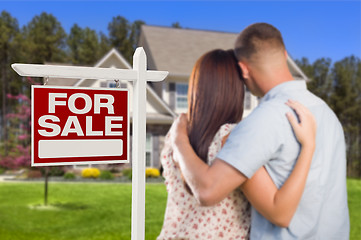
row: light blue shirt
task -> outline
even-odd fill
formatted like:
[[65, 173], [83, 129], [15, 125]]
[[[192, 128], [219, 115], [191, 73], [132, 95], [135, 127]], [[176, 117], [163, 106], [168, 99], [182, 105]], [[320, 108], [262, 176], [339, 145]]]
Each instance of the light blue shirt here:
[[292, 128], [285, 115], [288, 112], [292, 111], [285, 103], [289, 98], [300, 102], [311, 110], [317, 121], [316, 147], [304, 192], [296, 212], [288, 228], [281, 228], [271, 223], [267, 220], [253, 208], [251, 224], [251, 239], [273, 239], [277, 240], [286, 239], [331, 239], [344, 240], [349, 239], [349, 215], [347, 201], [346, 178], [346, 162], [345, 143], [342, 126], [333, 112], [322, 100], [308, 91], [304, 81], [290, 81], [279, 85], [270, 90], [264, 97], [258, 107], [247, 117], [238, 124], [231, 133], [224, 146], [217, 157], [231, 165], [250, 178], [260, 167], [264, 166], [278, 188], [282, 186], [292, 171], [300, 151], [300, 146], [295, 137]]

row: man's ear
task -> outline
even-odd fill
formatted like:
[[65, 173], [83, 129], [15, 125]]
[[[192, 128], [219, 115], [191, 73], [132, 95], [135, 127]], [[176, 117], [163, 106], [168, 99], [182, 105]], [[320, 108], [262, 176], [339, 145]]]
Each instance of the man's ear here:
[[286, 49], [284, 52], [286, 60], [288, 58], [288, 54]]
[[248, 66], [245, 62], [239, 61], [238, 64], [240, 67], [242, 71], [243, 78], [248, 79], [249, 77], [249, 70]]

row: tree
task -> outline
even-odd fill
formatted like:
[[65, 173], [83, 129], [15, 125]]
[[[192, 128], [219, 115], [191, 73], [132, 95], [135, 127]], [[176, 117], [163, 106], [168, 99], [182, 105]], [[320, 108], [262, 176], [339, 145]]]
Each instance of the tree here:
[[98, 55], [97, 59], [99, 59], [103, 56], [111, 49], [111, 45], [109, 40], [107, 36], [104, 33], [100, 32], [99, 35], [100, 40], [99, 47]]
[[[4, 143], [8, 140], [7, 124], [8, 102], [6, 96], [10, 91], [10, 86], [9, 82], [11, 75], [9, 66], [15, 58], [16, 54], [16, 48], [14, 42], [19, 33], [19, 28], [17, 20], [11, 16], [8, 12], [2, 10], [0, 17], [0, 61], [1, 93], [1, 129], [1, 139]], [[5, 143], [4, 145], [4, 155], [7, 155], [8, 150]]]
[[80, 50], [79, 50], [81, 43], [82, 45], [83, 37], [83, 32], [81, 28], [76, 24], [74, 24], [71, 29], [70, 32], [70, 33], [67, 38], [67, 44], [69, 48], [69, 54], [70, 59], [73, 64], [78, 64], [80, 61]]
[[69, 55], [73, 64], [84, 64], [88, 65], [93, 64], [98, 58], [99, 47], [99, 43], [98, 36], [95, 31], [87, 27], [84, 29], [80, 28], [77, 24], [74, 24], [67, 39], [67, 43], [69, 47], [70, 51]]
[[342, 123], [344, 129], [347, 148], [347, 157], [348, 159], [347, 168], [349, 176], [361, 176], [361, 101], [361, 60], [353, 56], [352, 56], [335, 63], [331, 73], [333, 89], [330, 99], [330, 105]]
[[8, 131], [9, 135], [8, 139], [4, 144], [9, 150], [9, 154], [3, 156], [0, 160], [0, 166], [9, 169], [16, 169], [20, 167], [26, 167], [30, 166], [30, 112], [31, 114], [30, 105], [30, 99], [26, 96], [22, 94], [17, 95], [7, 94], [7, 98], [9, 99], [9, 103], [11, 103], [15, 106], [15, 111], [12, 113], [8, 113], [7, 116], [8, 122], [6, 127]]
[[302, 58], [301, 61], [295, 60], [299, 67], [300, 66], [303, 71], [310, 79], [308, 83], [308, 89], [315, 94], [320, 97], [327, 102], [330, 94], [331, 86], [330, 69], [331, 63], [331, 59], [327, 58], [322, 58], [317, 60], [312, 64], [310, 64], [307, 58]]
[[178, 29], [182, 28], [179, 22], [177, 22], [179, 21], [172, 23], [171, 27], [174, 28], [180, 28]]
[[110, 44], [118, 50], [124, 57], [126, 59], [130, 62], [132, 61], [132, 57], [135, 49], [137, 45], [139, 38], [141, 26], [146, 23], [140, 20], [134, 21], [131, 25], [128, 20], [120, 16], [116, 16], [118, 17], [113, 17], [112, 21], [108, 24], [109, 36], [109, 40]]
[[361, 177], [361, 92], [361, 64], [360, 59], [353, 56], [351, 56], [335, 63], [331, 67], [331, 60], [322, 58], [317, 60], [312, 64], [305, 58], [303, 58], [299, 61], [296, 62], [311, 80], [308, 83], [309, 90], [325, 100], [338, 117], [343, 127], [345, 135], [347, 156], [347, 172], [348, 176]]
[[141, 26], [145, 24], [145, 22], [144, 21], [136, 20], [138, 21], [134, 21], [131, 26], [130, 40], [132, 47], [133, 52], [136, 48], [138, 44], [139, 39], [141, 30]]
[[27, 62], [37, 63], [52, 62], [63, 62], [65, 59], [65, 48], [66, 34], [60, 23], [52, 14], [48, 14], [44, 12], [39, 16], [35, 16], [28, 25], [24, 27], [23, 32], [24, 36], [25, 48], [28, 54], [27, 56], [28, 60]]
[[128, 20], [123, 17], [119, 16], [115, 17], [113, 17], [112, 21], [108, 24], [109, 38], [109, 40], [112, 46], [116, 48], [128, 61], [130, 61], [133, 53], [132, 43], [129, 39], [130, 29], [130, 25], [128, 21]]

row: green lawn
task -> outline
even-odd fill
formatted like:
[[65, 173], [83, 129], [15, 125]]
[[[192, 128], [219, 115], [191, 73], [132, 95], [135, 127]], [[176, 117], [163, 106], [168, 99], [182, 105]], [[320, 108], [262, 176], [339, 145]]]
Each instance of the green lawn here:
[[[43, 204], [43, 190], [44, 184], [40, 183], [0, 183], [0, 240], [32, 239], [47, 240], [64, 239], [64, 240], [77, 239], [82, 240], [99, 239], [130, 239], [131, 225], [131, 184], [77, 183], [55, 183], [49, 182], [49, 204], [57, 206], [57, 208], [44, 210], [39, 208], [31, 209], [32, 206]], [[155, 239], [159, 234], [162, 224], [167, 195], [164, 184], [147, 184], [146, 189], [146, 239]]]
[[[20, 239], [29, 240], [33, 239], [40, 240], [74, 239], [78, 240], [105, 239], [130, 239], [131, 203], [131, 184], [108, 183], [57, 183], [49, 182], [49, 204], [56, 207], [52, 209], [41, 209], [36, 205], [41, 205], [43, 201], [43, 183], [0, 183], [0, 240], [16, 240]], [[155, 239], [161, 229], [166, 201], [166, 192], [164, 184], [147, 184], [146, 191], [146, 239]], [[351, 223], [351, 240], [359, 239], [361, 235], [361, 180], [349, 179], [348, 184], [350, 213]]]
[[359, 179], [348, 179], [347, 183], [348, 193], [348, 198], [350, 217], [351, 228], [350, 237], [351, 240], [355, 240], [360, 239], [361, 233], [361, 180]]

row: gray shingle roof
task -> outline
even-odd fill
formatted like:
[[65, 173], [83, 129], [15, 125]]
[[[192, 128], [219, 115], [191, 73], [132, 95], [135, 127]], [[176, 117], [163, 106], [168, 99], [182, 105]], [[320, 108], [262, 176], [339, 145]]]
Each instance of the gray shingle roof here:
[[148, 61], [149, 68], [154, 68], [158, 70], [166, 70], [174, 74], [190, 74], [191, 71], [196, 60], [202, 55], [208, 51], [218, 48], [223, 49], [229, 49], [233, 47], [237, 34], [233, 33], [216, 32], [197, 30], [162, 27], [143, 25], [142, 28], [142, 35], [139, 43], [144, 45], [144, 47], [148, 55], [151, 54], [153, 62]]
[[[189, 75], [197, 59], [208, 51], [219, 48], [227, 50], [233, 48], [238, 33], [230, 33], [200, 30], [186, 29], [181, 29], [166, 27], [143, 25], [141, 30], [141, 34], [138, 46], [143, 46], [148, 56], [148, 69], [164, 70], [168, 71], [173, 75]], [[291, 72], [296, 79], [305, 79], [307, 78], [298, 67], [294, 64], [293, 60], [289, 57], [288, 64]]]

